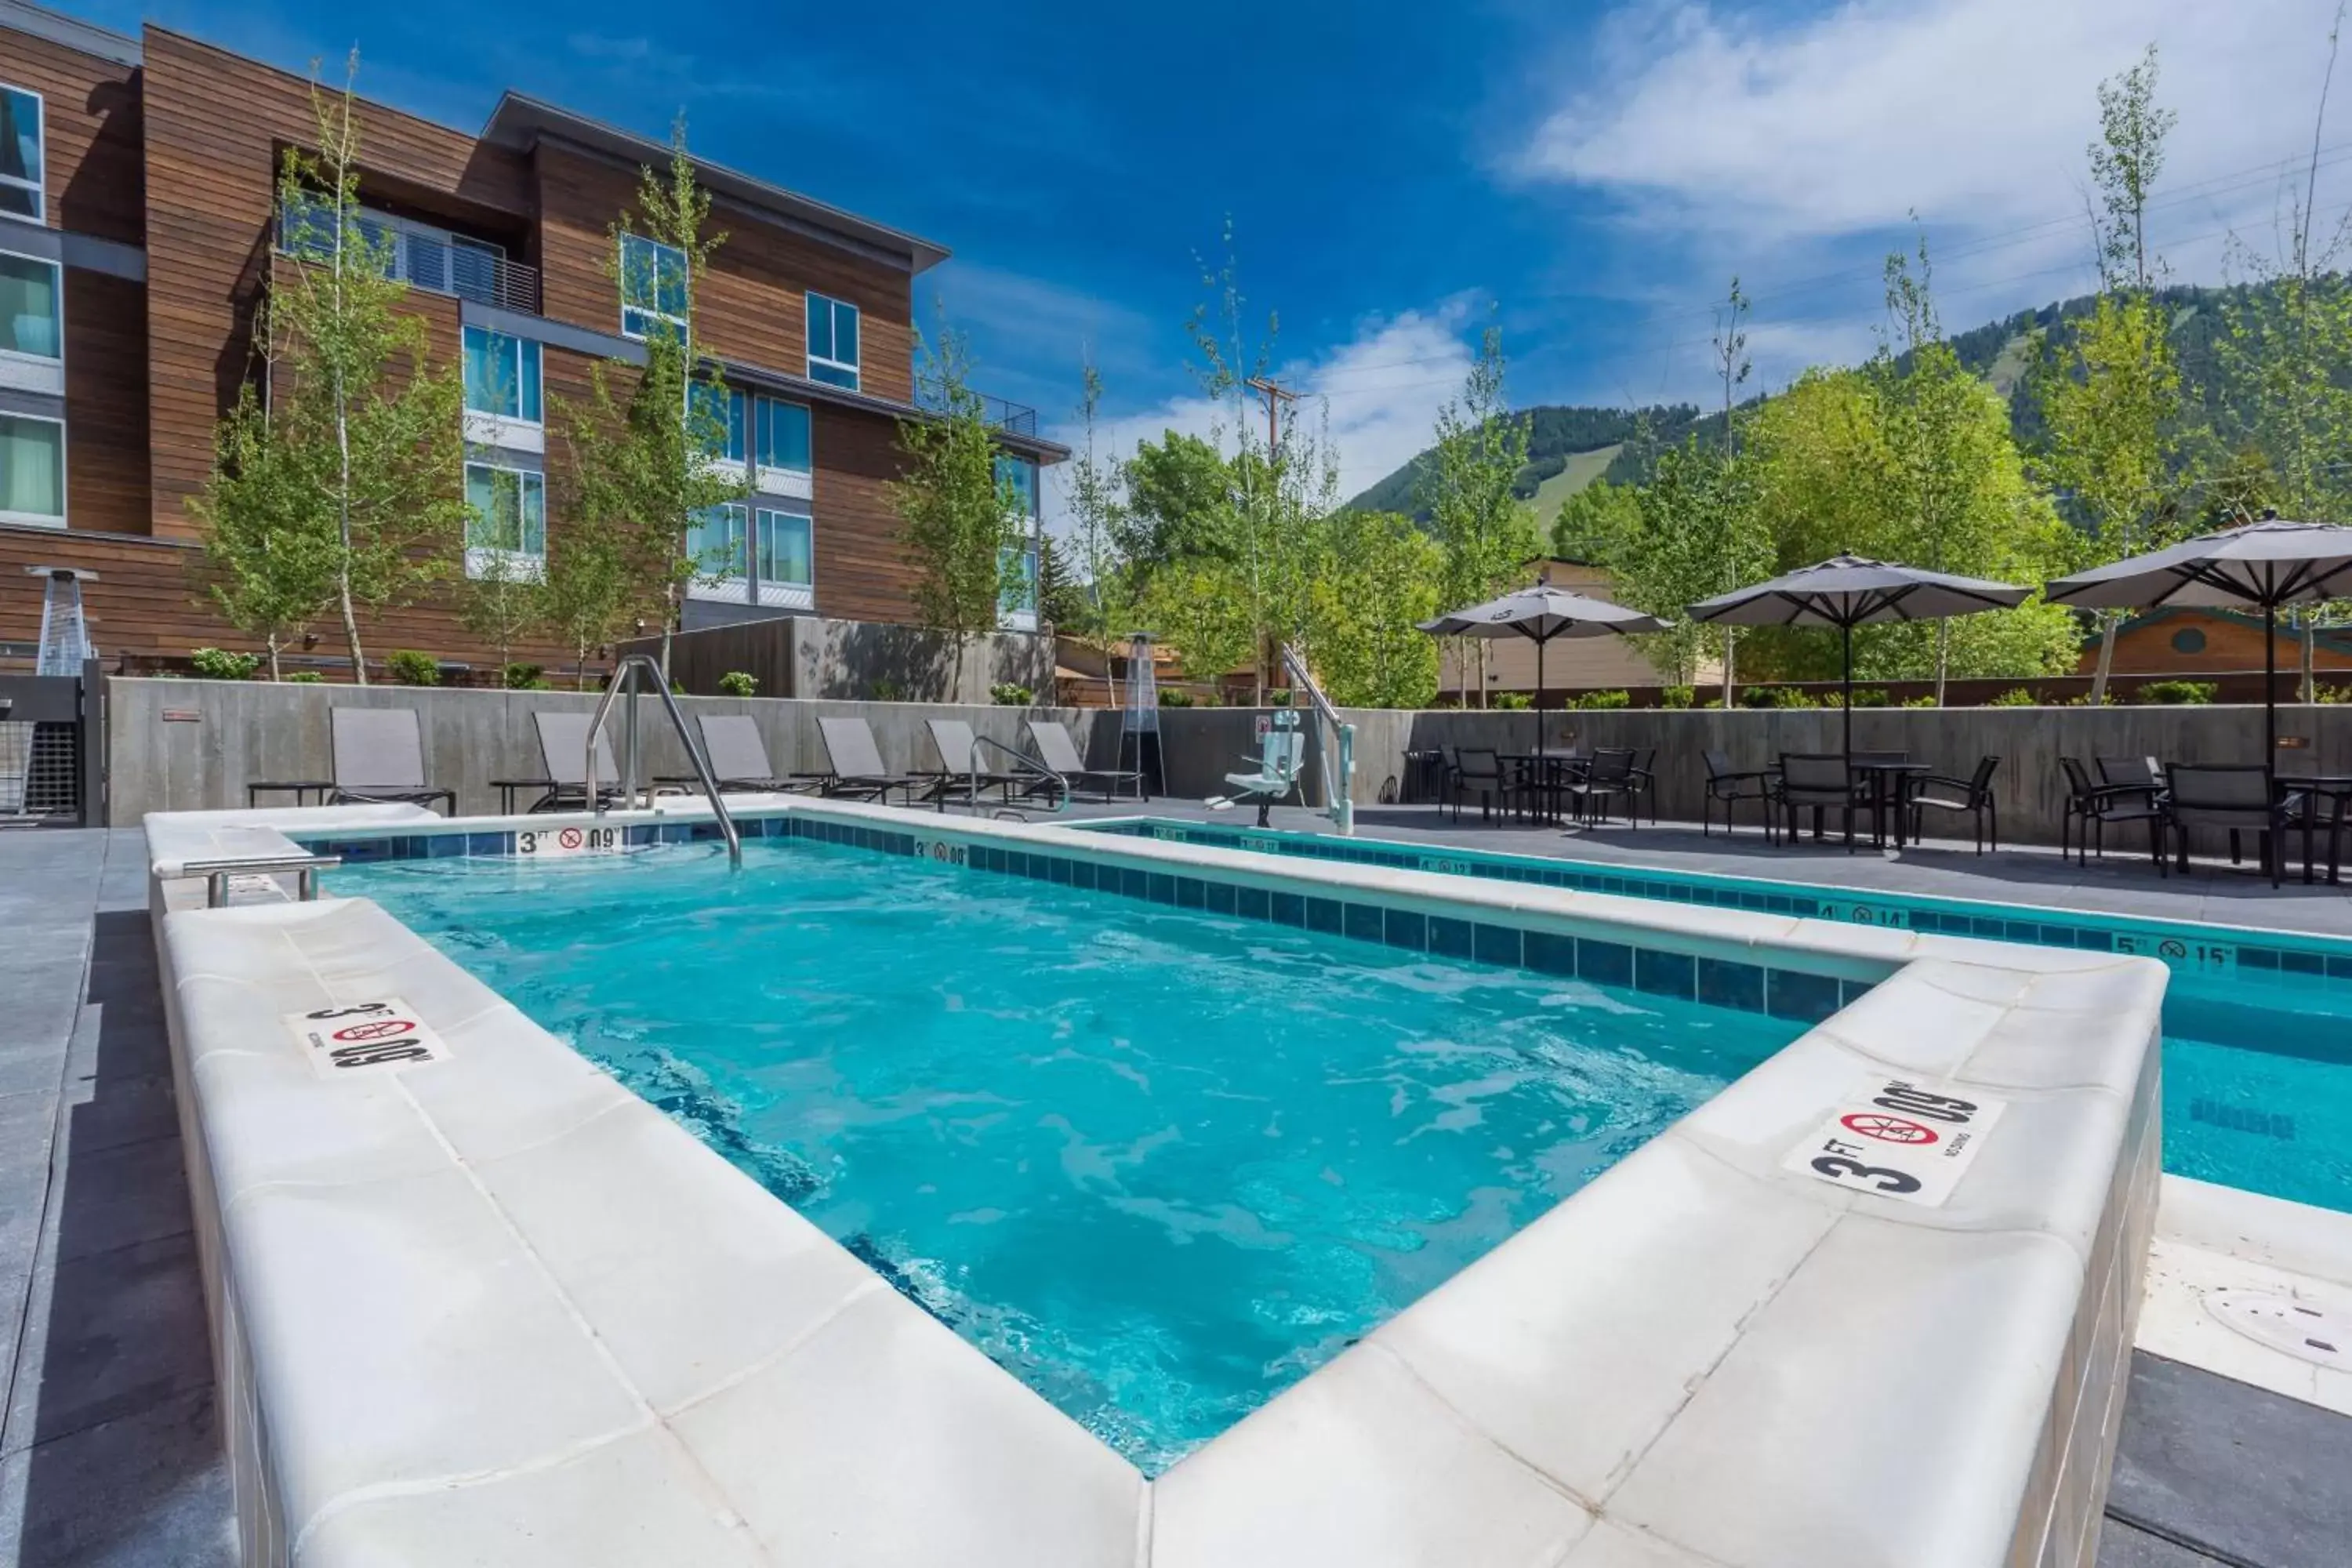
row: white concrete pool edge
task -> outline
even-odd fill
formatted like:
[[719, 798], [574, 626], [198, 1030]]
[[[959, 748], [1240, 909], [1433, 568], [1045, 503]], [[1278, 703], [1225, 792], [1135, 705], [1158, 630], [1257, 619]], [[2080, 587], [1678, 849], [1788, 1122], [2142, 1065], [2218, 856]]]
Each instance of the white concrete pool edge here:
[[[2094, 1546], [2157, 1191], [2158, 964], [2127, 959], [1258, 855], [819, 801], [772, 804], [921, 836], [1192, 868], [1268, 886], [1355, 891], [1700, 951], [1778, 950], [1883, 984], [1358, 1345], [1151, 1483], [703, 1146], [363, 900], [169, 914], [159, 937], [248, 1562], [323, 1564], [485, 1554], [504, 1563], [766, 1562], [1135, 1564], [1368, 1563], [2088, 1563]], [[1781, 1169], [1782, 1158], [1874, 1073], [1951, 1080], [2010, 1103], [1943, 1208], [1862, 1194]], [[335, 1082], [312, 1072], [279, 1016], [399, 994], [450, 1043], [450, 1060]], [[215, 852], [225, 816], [258, 847], [274, 825], [364, 832], [289, 810], [150, 818], [159, 868]], [[382, 831], [455, 827], [404, 814]]]

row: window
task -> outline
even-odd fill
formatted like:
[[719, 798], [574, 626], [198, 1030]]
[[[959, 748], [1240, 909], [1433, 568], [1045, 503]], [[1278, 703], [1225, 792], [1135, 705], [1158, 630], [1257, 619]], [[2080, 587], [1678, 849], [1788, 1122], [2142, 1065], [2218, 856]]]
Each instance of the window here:
[[707, 383], [694, 383], [689, 393], [697, 420], [715, 420], [724, 425], [724, 435], [713, 440], [708, 455], [739, 464], [744, 461], [746, 450], [746, 399], [743, 392]]
[[760, 468], [806, 473], [811, 469], [810, 411], [803, 405], [762, 396], [756, 399], [756, 454]]
[[999, 611], [1000, 620], [1015, 625], [1024, 616], [1034, 620], [1037, 608], [1037, 559], [1034, 547], [1006, 549], [1000, 553], [1000, 579]]
[[738, 503], [709, 508], [697, 515], [688, 532], [688, 553], [695, 561], [698, 572], [707, 578], [726, 580], [745, 578], [750, 574], [747, 558], [748, 510]]
[[994, 474], [1000, 495], [1008, 497], [1013, 510], [1029, 525], [1032, 532], [1038, 514], [1037, 500], [1037, 466], [1026, 458], [1001, 454], [994, 459]]
[[811, 379], [855, 390], [859, 387], [859, 313], [856, 306], [811, 291], [806, 296], [807, 318], [808, 375]]
[[464, 372], [465, 408], [469, 411], [535, 425], [541, 423], [541, 348], [539, 342], [470, 326], [464, 328]]
[[43, 175], [43, 104], [39, 95], [18, 88], [0, 86], [0, 213], [38, 220], [45, 219]]
[[0, 413], [0, 517], [14, 521], [61, 525], [65, 519], [65, 427], [62, 421]]
[[0, 251], [0, 353], [53, 361], [62, 358], [59, 267], [55, 262]]
[[622, 330], [625, 336], [641, 339], [663, 331], [683, 329], [688, 307], [688, 267], [684, 251], [635, 235], [623, 234], [620, 242]]
[[2194, 627], [2186, 627], [2175, 632], [2169, 640], [2171, 648], [2184, 656], [2192, 656], [2203, 653], [2208, 640], [2203, 631]]
[[812, 521], [805, 515], [762, 509], [757, 512], [756, 552], [757, 576], [763, 587], [771, 585], [813, 586]]
[[492, 551], [542, 558], [545, 552], [544, 481], [539, 472], [471, 462], [465, 468], [467, 500], [474, 514], [467, 527], [467, 544], [470, 551]]

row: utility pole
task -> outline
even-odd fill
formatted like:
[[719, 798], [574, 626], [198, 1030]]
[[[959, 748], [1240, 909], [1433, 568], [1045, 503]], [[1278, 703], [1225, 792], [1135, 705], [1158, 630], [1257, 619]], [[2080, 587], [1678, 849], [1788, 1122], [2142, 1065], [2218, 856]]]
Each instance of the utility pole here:
[[[1244, 380], [1244, 386], [1259, 393], [1265, 397], [1268, 425], [1268, 449], [1265, 468], [1265, 483], [1276, 484], [1276, 466], [1279, 451], [1279, 417], [1282, 405], [1297, 399], [1298, 394], [1281, 385], [1279, 382], [1270, 376], [1251, 376]], [[1254, 703], [1264, 707], [1268, 666], [1272, 663], [1268, 648], [1262, 644], [1255, 652], [1254, 677]], [[1275, 498], [1270, 494], [1266, 500], [1269, 510], [1274, 505]]]

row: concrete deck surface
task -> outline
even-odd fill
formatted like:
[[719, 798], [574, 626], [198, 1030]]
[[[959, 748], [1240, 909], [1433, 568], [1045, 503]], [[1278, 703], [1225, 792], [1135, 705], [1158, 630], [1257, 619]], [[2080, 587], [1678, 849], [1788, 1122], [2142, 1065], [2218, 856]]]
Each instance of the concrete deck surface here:
[[[145, 896], [144, 835], [121, 830], [0, 834], [0, 1363], [10, 1370], [0, 1438], [0, 1563], [37, 1568], [216, 1568], [236, 1557]], [[2142, 1353], [2137, 1355], [2099, 1562], [2102, 1568], [2343, 1568], [2352, 1533], [2352, 1419]], [[2344, 889], [2270, 889], [2265, 880], [2212, 867], [2166, 885], [2125, 856], [2082, 874], [2034, 851], [1986, 865], [1937, 846], [1895, 858], [1813, 847], [1767, 851], [1759, 836], [1727, 842], [1673, 826], [1568, 836], [1554, 828], [1456, 826], [1421, 808], [1370, 808], [1360, 820], [1363, 832], [1492, 848], [1954, 896], [2116, 909], [2156, 917], [2352, 933], [2352, 900]], [[1312, 829], [1322, 818], [1282, 810], [1276, 826]], [[1133, 813], [1126, 804], [1073, 809], [1074, 817]], [[1157, 802], [1154, 815], [1205, 816], [1198, 806]]]

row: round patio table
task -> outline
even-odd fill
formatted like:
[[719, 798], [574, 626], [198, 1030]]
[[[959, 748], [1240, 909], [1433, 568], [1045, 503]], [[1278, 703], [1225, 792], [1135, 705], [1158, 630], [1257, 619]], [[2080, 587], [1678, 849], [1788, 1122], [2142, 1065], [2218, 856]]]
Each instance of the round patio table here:
[[2304, 879], [2306, 884], [2313, 882], [2313, 831], [2317, 802], [2325, 798], [2329, 804], [2328, 827], [2328, 884], [2339, 884], [2342, 835], [2352, 809], [2352, 773], [2274, 774], [2274, 787], [2286, 794], [2303, 793], [2309, 802], [2303, 815]]
[[1914, 779], [1933, 772], [1933, 765], [1925, 762], [1869, 760], [1849, 762], [1849, 771], [1864, 775], [1869, 782], [1874, 847], [1885, 845], [1886, 813], [1891, 806], [1895, 812], [1895, 843], [1899, 849], [1906, 842], [1904, 815]]

